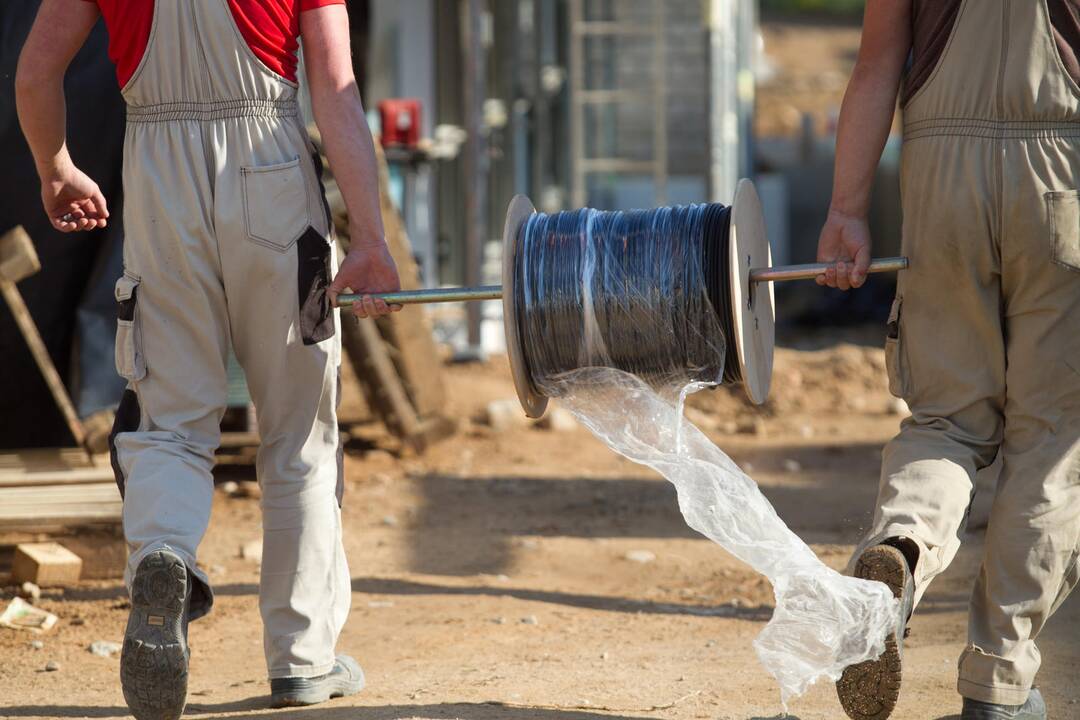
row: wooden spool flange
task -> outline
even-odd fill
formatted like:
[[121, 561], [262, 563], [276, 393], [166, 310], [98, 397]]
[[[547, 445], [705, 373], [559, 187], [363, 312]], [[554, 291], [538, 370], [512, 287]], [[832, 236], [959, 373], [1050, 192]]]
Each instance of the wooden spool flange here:
[[527, 196], [519, 194], [512, 199], [507, 210], [503, 236], [502, 279], [503, 320], [506, 346], [517, 396], [526, 415], [531, 418], [542, 418], [549, 400], [539, 393], [533, 385], [529, 371], [518, 325], [518, 316], [515, 302], [516, 286], [514, 269], [520, 231], [528, 217], [535, 213], [535, 208]]
[[731, 305], [733, 316], [734, 338], [726, 338], [727, 343], [734, 343], [746, 393], [754, 404], [763, 404], [768, 396], [771, 382], [775, 339], [775, 317], [773, 284], [768, 282], [754, 283], [750, 281], [750, 268], [771, 267], [771, 252], [766, 233], [763, 212], [759, 197], [751, 180], [743, 179], [738, 183], [731, 213], [728, 267], [730, 278]]

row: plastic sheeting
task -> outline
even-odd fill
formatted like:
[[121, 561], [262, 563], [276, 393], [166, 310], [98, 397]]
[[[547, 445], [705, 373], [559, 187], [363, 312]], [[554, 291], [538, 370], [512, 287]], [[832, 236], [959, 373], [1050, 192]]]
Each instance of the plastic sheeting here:
[[759, 661], [778, 680], [783, 706], [822, 677], [836, 680], [847, 666], [875, 658], [883, 652], [886, 635], [895, 627], [899, 605], [885, 585], [844, 576], [823, 564], [778, 515], [753, 480], [682, 414], [685, 395], [720, 380], [727, 346], [718, 318], [705, 297], [712, 282], [703, 259], [714, 256], [709, 244], [726, 241], [726, 233], [706, 232], [700, 218], [684, 208], [658, 215], [582, 212], [532, 218], [521, 240], [517, 271], [519, 320], [533, 381], [545, 396], [556, 398], [601, 440], [618, 453], [661, 474], [676, 487], [680, 510], [689, 526], [769, 578], [777, 601], [772, 619], [754, 642]]

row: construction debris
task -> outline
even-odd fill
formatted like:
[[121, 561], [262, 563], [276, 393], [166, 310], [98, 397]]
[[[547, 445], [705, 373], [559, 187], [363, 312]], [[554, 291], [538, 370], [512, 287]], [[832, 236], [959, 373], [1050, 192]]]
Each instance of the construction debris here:
[[94, 642], [89, 645], [88, 650], [92, 654], [100, 657], [109, 658], [113, 657], [121, 652], [122, 648], [120, 644], [113, 642], [100, 640]]
[[256, 482], [252, 481], [244, 481], [240, 482], [233, 480], [227, 480], [218, 486], [221, 491], [228, 497], [233, 498], [260, 499], [262, 494], [260, 485]]
[[261, 540], [257, 539], [246, 542], [242, 545], [239, 552], [241, 558], [255, 564], [261, 564], [263, 552], [263, 545]]
[[572, 432], [580, 427], [573, 415], [563, 408], [554, 407], [549, 409], [547, 413], [539, 420], [534, 424], [539, 428], [546, 430], [561, 432]]
[[630, 561], [645, 564], [653, 562], [656, 558], [653, 552], [646, 550], [634, 550], [626, 553], [625, 558]]
[[18, 545], [14, 556], [12, 574], [16, 582], [31, 582], [41, 586], [60, 586], [78, 583], [82, 569], [82, 559], [77, 555], [58, 543], [26, 543]]
[[41, 588], [33, 582], [27, 581], [21, 584], [18, 592], [18, 596], [29, 601], [35, 602], [41, 598]]
[[498, 432], [502, 432], [512, 428], [525, 426], [528, 421], [521, 410], [519, 401], [515, 398], [505, 398], [490, 402], [485, 407], [481, 418], [482, 422]]
[[36, 633], [44, 633], [51, 629], [58, 620], [57, 616], [47, 611], [35, 607], [21, 598], [15, 597], [0, 616], [0, 626], [20, 630], [25, 630]]

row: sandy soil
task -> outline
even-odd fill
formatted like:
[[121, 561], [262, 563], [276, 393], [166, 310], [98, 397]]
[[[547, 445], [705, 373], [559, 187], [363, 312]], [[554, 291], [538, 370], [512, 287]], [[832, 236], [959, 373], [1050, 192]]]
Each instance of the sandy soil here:
[[[767, 583], [715, 546], [688, 530], [675, 508], [673, 491], [664, 480], [614, 455], [581, 428], [557, 432], [524, 425], [497, 432], [478, 421], [487, 402], [514, 396], [504, 360], [447, 368], [447, 383], [463, 432], [421, 457], [398, 457], [395, 445], [372, 427], [351, 442], [347, 461], [346, 540], [353, 576], [353, 612], [339, 647], [362, 660], [370, 685], [361, 695], [308, 710], [268, 710], [257, 605], [258, 566], [238, 556], [241, 544], [260, 536], [258, 501], [219, 493], [200, 559], [217, 585], [217, 605], [210, 616], [192, 625], [190, 717], [261, 716], [285, 719], [509, 718], [513, 720], [589, 720], [606, 717], [771, 719], [781, 713], [776, 686], [756, 661], [751, 643], [770, 615], [773, 596]], [[880, 352], [847, 345], [819, 352], [779, 351], [772, 401], [764, 409], [750, 409], [735, 390], [722, 389], [695, 397], [690, 413], [709, 434], [754, 476], [784, 518], [830, 565], [841, 567], [868, 521], [876, 491], [879, 451], [900, 420], [886, 393]], [[118, 683], [118, 660], [90, 655], [87, 645], [96, 640], [121, 641], [127, 606], [123, 587], [112, 580], [47, 593], [41, 604], [62, 618], [37, 651], [28, 635], [0, 629], [0, 717], [122, 717], [127, 715]], [[966, 599], [982, 547], [975, 533], [948, 574], [935, 583], [913, 624], [898, 720], [955, 717], [960, 703], [954, 692], [955, 660], [964, 643]], [[1055, 718], [1080, 718], [1080, 624], [1080, 603], [1073, 600], [1055, 617], [1045, 637], [1043, 684]], [[843, 717], [830, 686], [821, 683], [790, 707], [791, 716], [807, 720]], [[649, 551], [656, 559], [642, 564], [627, 558], [634, 551]], [[59, 672], [43, 671], [50, 659], [61, 663]]]
[[795, 18], [765, 19], [761, 27], [764, 44], [765, 76], [757, 91], [755, 131], [758, 136], [791, 136], [798, 133], [804, 114], [810, 114], [818, 134], [834, 130], [843, 96], [859, 48], [860, 28], [857, 24], [821, 24], [817, 21], [801, 21]]

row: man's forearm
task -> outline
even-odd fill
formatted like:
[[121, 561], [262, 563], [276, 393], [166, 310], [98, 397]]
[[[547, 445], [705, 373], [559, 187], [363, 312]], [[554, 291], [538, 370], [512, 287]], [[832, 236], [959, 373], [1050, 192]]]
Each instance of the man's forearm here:
[[320, 92], [313, 89], [313, 104], [315, 117], [335, 179], [341, 191], [348, 211], [351, 228], [351, 246], [359, 249], [385, 243], [379, 197], [378, 172], [374, 154], [374, 145], [355, 83], [339, 88], [326, 88]]
[[66, 106], [63, 88], [63, 76], [47, 72], [36, 71], [28, 67], [25, 58], [20, 63], [16, 78], [16, 100], [20, 124], [34, 158], [39, 176], [44, 179], [53, 175], [60, 169], [71, 162], [66, 145]]
[[831, 210], [855, 217], [864, 217], [869, 209], [873, 179], [892, 124], [898, 88], [898, 75], [878, 72], [857, 66], [844, 97], [838, 126], [835, 171]]
[[61, 0], [43, 0], [32, 28], [21, 51], [16, 77], [16, 100], [20, 124], [35, 160], [39, 175], [44, 179], [72, 164], [66, 146], [66, 109], [63, 84], [66, 68], [99, 18], [96, 4]]

